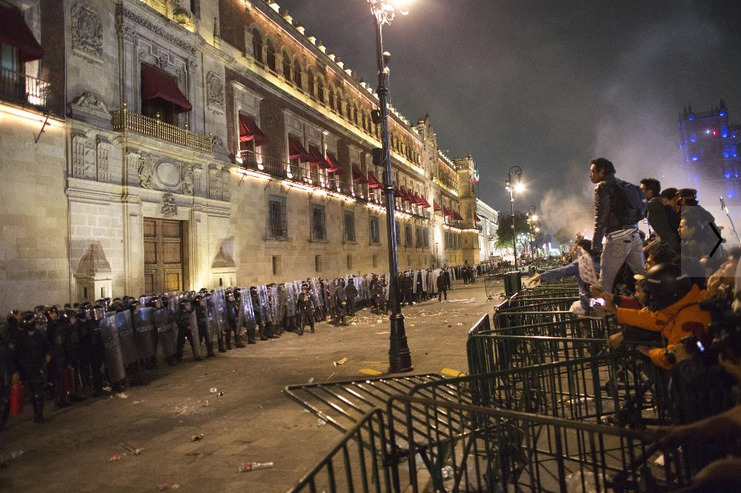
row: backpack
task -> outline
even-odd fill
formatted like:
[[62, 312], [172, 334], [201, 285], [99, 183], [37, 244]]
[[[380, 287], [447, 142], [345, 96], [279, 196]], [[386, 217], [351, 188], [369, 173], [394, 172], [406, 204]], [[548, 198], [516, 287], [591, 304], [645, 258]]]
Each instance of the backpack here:
[[616, 217], [623, 222], [624, 225], [635, 224], [646, 218], [647, 202], [646, 197], [642, 190], [637, 185], [621, 180], [617, 180], [617, 191], [616, 196], [620, 198], [622, 203], [620, 209], [615, 211]]

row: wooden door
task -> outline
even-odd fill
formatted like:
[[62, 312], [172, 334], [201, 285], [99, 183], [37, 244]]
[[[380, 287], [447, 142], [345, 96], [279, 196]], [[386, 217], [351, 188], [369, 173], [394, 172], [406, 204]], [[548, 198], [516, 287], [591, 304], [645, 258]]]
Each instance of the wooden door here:
[[182, 291], [184, 287], [184, 229], [182, 221], [144, 218], [144, 261], [145, 289], [147, 293], [160, 293], [172, 291]]

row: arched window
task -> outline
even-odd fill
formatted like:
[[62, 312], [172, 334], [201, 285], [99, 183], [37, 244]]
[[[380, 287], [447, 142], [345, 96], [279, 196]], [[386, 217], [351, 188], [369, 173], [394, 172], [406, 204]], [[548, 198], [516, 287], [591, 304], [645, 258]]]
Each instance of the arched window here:
[[314, 76], [313, 72], [309, 69], [307, 72], [307, 92], [311, 95], [309, 96], [314, 97], [315, 87], [315, 83]]
[[336, 106], [338, 114], [342, 117], [344, 117], [343, 100], [342, 94], [341, 90], [337, 89], [336, 100]]
[[253, 33], [252, 41], [253, 49], [253, 55], [255, 60], [260, 63], [264, 63], [263, 54], [263, 40], [262, 36], [258, 30], [254, 28]]
[[335, 95], [334, 90], [331, 85], [328, 88], [328, 104], [330, 109], [335, 110]]
[[286, 50], [282, 50], [282, 63], [283, 75], [286, 81], [292, 81], [291, 72], [291, 54]]
[[277, 71], [276, 62], [276, 50], [272, 40], [268, 39], [266, 45], [266, 62], [269, 69], [273, 71]]
[[318, 101], [323, 104], [325, 103], [324, 94], [324, 84], [323, 80], [319, 77], [317, 77], [317, 94], [316, 96]]
[[302, 68], [298, 59], [299, 58], [295, 58], [293, 66], [293, 80], [296, 86], [300, 89], [302, 88]]

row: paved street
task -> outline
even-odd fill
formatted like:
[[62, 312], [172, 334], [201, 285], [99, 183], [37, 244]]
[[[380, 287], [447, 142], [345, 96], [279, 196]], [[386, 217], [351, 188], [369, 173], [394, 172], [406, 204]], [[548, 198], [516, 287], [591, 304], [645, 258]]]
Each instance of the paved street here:
[[[21, 449], [25, 454], [0, 471], [0, 491], [96, 492], [123, 492], [155, 491], [160, 484], [171, 483], [179, 485], [178, 491], [283, 492], [314, 465], [342, 435], [329, 425], [320, 426], [318, 420], [280, 392], [286, 385], [310, 381], [345, 380], [363, 376], [359, 369], [387, 370], [388, 362], [388, 318], [374, 315], [364, 308], [345, 328], [325, 323], [317, 324], [317, 333], [298, 336], [289, 332], [277, 339], [227, 353], [201, 363], [192, 362], [189, 355], [176, 368], [161, 368], [149, 386], [131, 388], [122, 395], [87, 400], [64, 410], [54, 410], [52, 401], [47, 401], [47, 424], [34, 425], [28, 405], [21, 417], [11, 418], [6, 429], [0, 431], [0, 453]], [[485, 312], [493, 307], [495, 301], [487, 301], [483, 280], [470, 287], [457, 283], [449, 294], [449, 304], [430, 301], [404, 308], [407, 335], [415, 373], [440, 372], [444, 367], [467, 371], [465, 343], [467, 329]], [[238, 474], [238, 465], [245, 461], [274, 461], [274, 468]], [[144, 450], [136, 457], [121, 444]], [[192, 443], [191, 436], [203, 433], [203, 439]], [[346, 357], [348, 362], [337, 367], [332, 363]], [[223, 396], [209, 392], [215, 386]]]

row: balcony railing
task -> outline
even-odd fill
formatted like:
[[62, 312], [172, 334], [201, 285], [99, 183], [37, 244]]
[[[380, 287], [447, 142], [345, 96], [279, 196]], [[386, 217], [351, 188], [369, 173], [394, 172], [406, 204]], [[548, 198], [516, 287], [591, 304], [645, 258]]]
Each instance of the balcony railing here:
[[48, 108], [49, 101], [51, 92], [49, 83], [37, 78], [18, 72], [4, 68], [2, 68], [0, 74], [0, 96], [3, 100], [12, 102], [23, 105], [36, 107], [43, 110]]
[[130, 111], [125, 107], [121, 110], [111, 110], [112, 118], [111, 122], [114, 130], [119, 131], [133, 131], [148, 136], [163, 140], [167, 142], [191, 148], [206, 152], [211, 152], [212, 148], [212, 138], [208, 135], [193, 132], [165, 122], [155, 118], [152, 118]]

